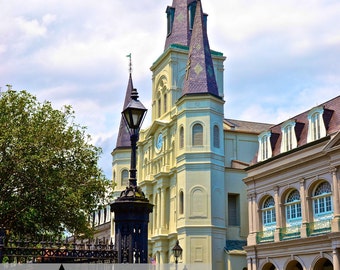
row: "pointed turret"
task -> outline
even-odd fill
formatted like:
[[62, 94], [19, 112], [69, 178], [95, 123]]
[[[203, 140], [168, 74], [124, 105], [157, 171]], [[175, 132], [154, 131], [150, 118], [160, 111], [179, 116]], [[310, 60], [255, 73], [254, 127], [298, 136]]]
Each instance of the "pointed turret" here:
[[[117, 139], [116, 148], [130, 148], [131, 146], [130, 135], [128, 130], [126, 126], [123, 118], [121, 117], [119, 128], [119, 131]], [[124, 104], [123, 109], [127, 107], [127, 106], [131, 100], [131, 93], [133, 89], [132, 75], [131, 72], [131, 61], [130, 63], [130, 71], [127, 89], [126, 92]]]
[[166, 10], [167, 16], [167, 36], [164, 51], [172, 44], [176, 44], [180, 45], [189, 46], [193, 20], [193, 15], [195, 10], [196, 4], [196, 0], [173, 0], [172, 6], [168, 6]]
[[209, 43], [207, 35], [207, 31], [205, 23], [204, 16], [202, 9], [201, 1], [197, 0], [197, 4], [194, 22], [190, 44], [188, 60], [186, 68], [186, 73], [184, 81], [183, 95], [189, 94], [204, 93], [209, 93], [217, 96], [219, 95], [218, 90], [213, 64]]

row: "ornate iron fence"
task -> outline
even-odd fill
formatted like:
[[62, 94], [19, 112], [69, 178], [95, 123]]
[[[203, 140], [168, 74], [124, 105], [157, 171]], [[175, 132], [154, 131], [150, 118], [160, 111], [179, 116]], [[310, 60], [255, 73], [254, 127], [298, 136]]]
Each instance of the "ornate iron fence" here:
[[0, 229], [0, 263], [4, 262], [15, 263], [117, 263], [118, 256], [111, 239], [110, 244], [100, 243], [99, 241], [95, 241], [84, 243], [82, 242], [78, 243], [75, 241], [71, 243], [66, 240], [62, 241], [59, 240], [55, 241], [37, 241], [25, 239], [13, 239], [9, 238], [4, 229]]

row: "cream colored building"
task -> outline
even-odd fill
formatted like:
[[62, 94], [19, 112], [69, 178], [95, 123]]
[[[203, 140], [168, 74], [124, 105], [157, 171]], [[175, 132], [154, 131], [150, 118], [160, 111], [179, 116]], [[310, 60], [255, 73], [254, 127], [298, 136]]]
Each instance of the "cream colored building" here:
[[[152, 115], [152, 125], [141, 131], [138, 149], [137, 179], [146, 196], [154, 206], [153, 212], [150, 216], [149, 229], [149, 255], [161, 264], [174, 262], [172, 251], [177, 239], [184, 250], [180, 264], [190, 264], [197, 263], [206, 264], [206, 269], [227, 269], [242, 270], [246, 265], [246, 255], [243, 249], [248, 232], [247, 202], [245, 186], [242, 180], [246, 175], [244, 170], [249, 164], [258, 149], [257, 135], [263, 130], [269, 128], [269, 125], [229, 119], [224, 119], [224, 84], [223, 77], [225, 57], [222, 53], [210, 50], [206, 28], [207, 15], [203, 13], [201, 1], [185, 0], [174, 0], [172, 6], [168, 6], [166, 10], [168, 25], [164, 51], [151, 67], [152, 75], [152, 106], [148, 113]], [[113, 160], [113, 179], [117, 185], [116, 190], [124, 190], [127, 183], [130, 160], [130, 139], [122, 121], [116, 147], [112, 152]], [[128, 104], [130, 95], [133, 88], [132, 77], [130, 73], [124, 107]]]
[[340, 206], [339, 202], [340, 170], [340, 96], [337, 97], [296, 116], [261, 133], [259, 137], [259, 148], [257, 158], [253, 165], [246, 169], [248, 174], [244, 181], [247, 186], [249, 217], [249, 233], [247, 250], [248, 270], [340, 270]]

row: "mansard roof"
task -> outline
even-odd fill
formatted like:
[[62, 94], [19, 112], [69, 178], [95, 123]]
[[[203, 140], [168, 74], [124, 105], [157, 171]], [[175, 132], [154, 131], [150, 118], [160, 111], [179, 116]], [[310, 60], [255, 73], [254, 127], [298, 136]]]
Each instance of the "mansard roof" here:
[[[323, 108], [323, 119], [326, 129], [327, 135], [334, 134], [340, 130], [340, 95], [334, 98], [319, 105], [313, 108]], [[312, 107], [311, 109], [304, 112], [293, 117], [289, 119], [297, 124], [295, 131], [298, 138], [297, 146], [299, 147], [307, 144], [308, 131], [309, 127], [309, 123], [308, 116], [313, 109]], [[271, 133], [279, 134], [273, 144], [273, 157], [281, 153], [280, 148], [281, 148], [282, 134], [281, 128], [283, 124], [288, 121], [281, 122], [283, 123], [275, 125], [270, 129]]]
[[172, 6], [167, 6], [167, 14], [170, 8], [174, 10], [174, 18], [171, 31], [168, 35], [166, 39], [164, 50], [165, 51], [170, 45], [175, 44], [189, 46], [191, 33], [189, 26], [188, 9], [188, 5], [197, 0], [173, 0]]
[[197, 4], [196, 9], [194, 22], [190, 44], [188, 60], [186, 69], [186, 73], [184, 81], [183, 91], [183, 95], [190, 94], [205, 93], [209, 93], [216, 96], [219, 96], [218, 89], [213, 64], [209, 43], [208, 39], [206, 26], [204, 21], [204, 17], [202, 9], [201, 1], [197, 0]]
[[[119, 128], [118, 137], [117, 135], [116, 149], [119, 148], [130, 148], [131, 146], [130, 135], [128, 130], [126, 126], [123, 118], [121, 117]], [[125, 99], [123, 109], [130, 103], [131, 99], [131, 93], [133, 89], [132, 75], [130, 71], [129, 78], [126, 92]]]

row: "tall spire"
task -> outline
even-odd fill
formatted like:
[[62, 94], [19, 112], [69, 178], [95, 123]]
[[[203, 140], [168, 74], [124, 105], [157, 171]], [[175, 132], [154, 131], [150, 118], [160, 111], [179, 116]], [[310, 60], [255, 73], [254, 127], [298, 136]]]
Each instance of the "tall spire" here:
[[[130, 135], [128, 130], [122, 117], [121, 118], [119, 128], [118, 136], [117, 137], [116, 148], [130, 148], [131, 146]], [[123, 107], [123, 109], [127, 107], [127, 106], [131, 100], [131, 94], [133, 90], [132, 73], [132, 67], [131, 52], [130, 54], [126, 56], [129, 57], [129, 76], [128, 83], [126, 91], [125, 99]]]
[[186, 73], [184, 81], [183, 94], [208, 93], [218, 96], [218, 88], [215, 75], [211, 53], [208, 39], [207, 35], [207, 31], [204, 19], [204, 15], [202, 9], [201, 1], [197, 0], [197, 4], [196, 11], [192, 33], [190, 44], [188, 60], [186, 68]]
[[167, 36], [164, 51], [172, 44], [177, 44], [187, 46], [189, 46], [191, 33], [191, 28], [190, 17], [194, 10], [189, 8], [191, 4], [195, 2], [195, 0], [173, 0], [172, 6], [168, 6], [166, 10], [168, 23]]

